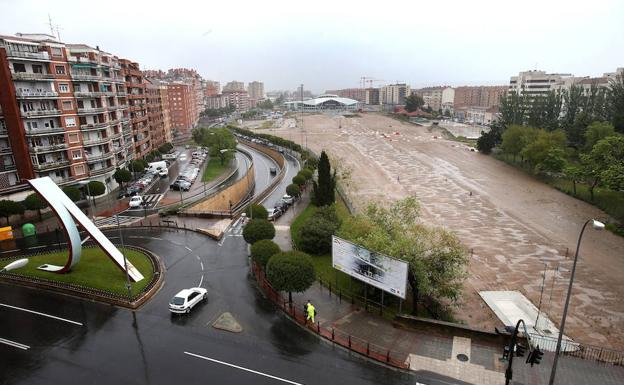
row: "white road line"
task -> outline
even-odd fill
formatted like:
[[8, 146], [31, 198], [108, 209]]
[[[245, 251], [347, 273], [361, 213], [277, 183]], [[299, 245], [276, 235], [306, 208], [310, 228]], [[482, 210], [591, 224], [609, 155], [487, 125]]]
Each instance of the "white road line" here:
[[203, 277], [204, 279], [203, 273], [200, 279], [200, 282], [198, 286], [199, 287], [201, 287], [203, 282]]
[[225, 362], [203, 356], [196, 354], [188, 352], [183, 353], [194, 357], [199, 358], [216, 363], [234, 368], [273, 379], [287, 383], [295, 385], [303, 385], [303, 384], [292, 381], [286, 379], [271, 375], [261, 372], [246, 368], [240, 366]]
[[204, 267], [203, 262], [200, 262], [201, 270], [204, 271]]
[[23, 308], [6, 304], [0, 302], [0, 306], [4, 306], [5, 307], [23, 311], [43, 316], [54, 319], [74, 324], [79, 326], [83, 326], [83, 324], [82, 323], [63, 318], [43, 313]]
[[49, 246], [43, 245], [41, 246], [29, 247], [26, 249], [36, 249], [48, 247]]
[[189, 251], [192, 251], [192, 249], [187, 246], [184, 247]]
[[16, 342], [2, 338], [0, 338], [0, 343], [1, 343], [18, 348], [23, 349], [21, 350], [26, 350], [30, 348], [30, 346], [26, 345]]
[[9, 253], [13, 252], [20, 251], [19, 249], [15, 249], [11, 250], [8, 250], [0, 252], [1, 253]]
[[199, 262], [200, 258], [200, 257], [197, 255], [196, 257]]

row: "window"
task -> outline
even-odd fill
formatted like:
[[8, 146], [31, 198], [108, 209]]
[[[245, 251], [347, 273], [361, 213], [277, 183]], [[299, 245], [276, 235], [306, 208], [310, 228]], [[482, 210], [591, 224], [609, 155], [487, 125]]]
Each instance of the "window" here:
[[64, 75], [66, 74], [65, 67], [66, 66], [58, 65], [55, 67], [56, 74], [60, 75]]
[[34, 121], [27, 121], [27, 127], [30, 129], [37, 129], [38, 127], [38, 122]]
[[67, 117], [69, 118], [65, 118], [65, 123], [66, 127], [75, 127], [76, 125], [76, 119], [73, 117]]
[[77, 175], [81, 175], [85, 174], [85, 170], [84, 165], [78, 165], [74, 166], [74, 173]]
[[63, 56], [61, 48], [56, 47], [52, 47], [51, 50], [52, 56], [61, 57]]
[[69, 133], [68, 136], [68, 140], [70, 143], [74, 143], [79, 142], [79, 137], [77, 133]]
[[42, 65], [36, 65], [34, 64], [32, 65], [33, 73], [41, 74], [43, 73], [43, 69]]
[[73, 107], [71, 99], [67, 101], [62, 101], [62, 109], [67, 111], [68, 110], [72, 110]]
[[72, 158], [75, 159], [82, 159], [82, 152], [79, 150], [73, 150], [72, 153]]
[[69, 85], [67, 84], [59, 84], [59, 91], [64, 93], [69, 92]]
[[20, 63], [13, 63], [13, 66], [14, 72], [18, 73], [22, 72], [26, 72], [26, 69], [24, 64]]

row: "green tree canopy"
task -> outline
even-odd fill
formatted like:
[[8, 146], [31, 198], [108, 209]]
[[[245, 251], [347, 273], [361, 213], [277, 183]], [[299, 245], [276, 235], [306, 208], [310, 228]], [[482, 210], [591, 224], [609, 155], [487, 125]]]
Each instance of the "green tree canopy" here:
[[12, 215], [20, 215], [24, 213], [25, 209], [23, 205], [17, 202], [9, 200], [0, 200], [0, 216], [6, 217], [5, 218], [8, 226], [9, 222], [9, 217]]
[[266, 272], [267, 279], [276, 290], [281, 291], [285, 291], [289, 293], [289, 302], [292, 303], [292, 292], [302, 292], [308, 289], [314, 282], [316, 278], [316, 273], [310, 256], [302, 252], [296, 251], [278, 253], [272, 256], [267, 263]]
[[243, 229], [243, 237], [247, 243], [252, 244], [260, 240], [267, 239], [273, 239], [275, 236], [275, 229], [273, 225], [268, 220], [264, 219], [251, 219]]
[[304, 176], [306, 180], [311, 180], [313, 176], [314, 172], [314, 171], [308, 168], [304, 168], [297, 174], [300, 174]]
[[128, 182], [132, 179], [132, 175], [131, 172], [124, 168], [120, 168], [122, 169], [117, 169], [113, 175], [114, 178], [117, 183], [121, 185]]
[[306, 183], [306, 180], [304, 176], [299, 174], [298, 174], [292, 178], [292, 180], [293, 184], [300, 185], [302, 185]]
[[535, 138], [531, 142], [527, 143], [521, 152], [521, 155], [528, 160], [534, 168], [542, 162], [547, 156], [550, 150], [554, 148], [565, 149], [566, 143], [567, 143], [565, 134], [562, 130], [558, 130], [551, 132], [541, 129], [539, 129]]
[[537, 135], [537, 130], [531, 127], [516, 125], [510, 125], [502, 134], [502, 142], [501, 147], [502, 151], [515, 157], [521, 154], [526, 145], [534, 141]]
[[537, 166], [537, 171], [541, 173], [559, 173], [563, 171], [566, 165], [566, 156], [564, 151], [562, 148], [554, 147], [547, 151], [545, 158]]
[[304, 251], [311, 254], [320, 255], [328, 254], [331, 250], [332, 246], [332, 237], [338, 228], [338, 224], [328, 220], [319, 215], [314, 215], [306, 220], [299, 229], [299, 239], [298, 246]]
[[314, 204], [319, 207], [334, 204], [335, 200], [336, 172], [331, 173], [331, 166], [327, 154], [322, 150], [319, 160], [318, 167], [318, 180], [313, 183], [314, 198]]
[[42, 199], [38, 193], [33, 193], [28, 195], [22, 203], [25, 209], [33, 211], [35, 210], [38, 211], [39, 217], [41, 220], [41, 210], [48, 207], [48, 203], [43, 199]]
[[131, 171], [137, 173], [142, 173], [145, 169], [145, 164], [143, 160], [136, 159], [138, 160], [133, 160], [130, 164]]
[[424, 226], [419, 220], [420, 208], [415, 198], [411, 197], [396, 202], [388, 208], [373, 203], [362, 213], [348, 219], [338, 232], [338, 236], [349, 240], [366, 248], [407, 262], [409, 266], [408, 280], [413, 296], [413, 310], [416, 314], [418, 303], [422, 294], [436, 301], [444, 300], [457, 301], [461, 293], [467, 262], [466, 250], [454, 234], [441, 228], [432, 228]]
[[620, 74], [610, 81], [607, 98], [607, 106], [608, 114], [615, 130], [620, 133], [624, 133], [624, 74]]
[[598, 141], [607, 137], [615, 135], [615, 131], [613, 125], [608, 122], [599, 122], [597, 121], [592, 123], [587, 127], [587, 131], [585, 133], [585, 145], [587, 150], [590, 151]]
[[264, 269], [266, 268], [266, 265], [269, 259], [274, 255], [281, 252], [280, 248], [275, 242], [266, 239], [255, 242], [251, 247], [251, 256], [253, 261]]
[[236, 145], [236, 140], [231, 131], [226, 128], [221, 128], [220, 127], [211, 129], [203, 128], [196, 128], [191, 132], [196, 143], [209, 148], [211, 158], [212, 157], [218, 157], [222, 166], [228, 161], [234, 157]]
[[298, 197], [301, 195], [301, 191], [299, 185], [292, 183], [294, 184], [289, 184], [286, 188], [286, 194], [293, 197]]
[[416, 111], [424, 105], [424, 101], [423, 98], [415, 93], [411, 94], [405, 98], [405, 108], [408, 112], [412, 112]]
[[72, 202], [76, 202], [80, 200], [81, 199], [81, 195], [80, 190], [76, 187], [72, 186], [68, 186], [63, 188], [63, 191], [68, 197]]
[[268, 213], [267, 209], [263, 206], [259, 204], [251, 204], [246, 210], [246, 214], [249, 218], [258, 219], [264, 219], [264, 220], [268, 219]]
[[595, 188], [598, 184], [602, 183], [609, 187], [619, 189], [622, 177], [617, 175], [624, 167], [624, 135], [617, 135], [604, 138], [597, 142], [594, 146], [590, 154], [582, 154], [581, 159], [584, 166], [585, 174], [588, 178], [590, 182], [590, 194], [593, 201], [594, 196], [593, 193]]
[[256, 104], [257, 108], [269, 110], [272, 110], [274, 106], [270, 99], [266, 99], [261, 101]]
[[106, 189], [105, 185], [101, 182], [99, 181], [90, 181], [84, 188], [84, 192], [88, 195], [92, 197], [95, 197], [101, 195], [105, 193]]

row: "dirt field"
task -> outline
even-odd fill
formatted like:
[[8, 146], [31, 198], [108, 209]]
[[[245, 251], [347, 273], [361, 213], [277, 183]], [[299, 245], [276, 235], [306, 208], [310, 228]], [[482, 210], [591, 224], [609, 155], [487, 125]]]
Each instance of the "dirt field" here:
[[[456, 315], [470, 325], [491, 330], [500, 323], [478, 295], [480, 290], [519, 290], [537, 306], [539, 302], [543, 271], [546, 265], [548, 270], [541, 308], [555, 324], [559, 324], [577, 238], [583, 222], [589, 218], [605, 218], [606, 214], [594, 207], [566, 195], [491, 157], [472, 152], [462, 144], [434, 137], [427, 129], [374, 114], [366, 114], [358, 118], [324, 115], [308, 115], [304, 120], [308, 146], [316, 152], [324, 150], [343, 168], [351, 172], [351, 180], [346, 189], [356, 206], [361, 207], [371, 200], [395, 200], [410, 195], [416, 195], [421, 202], [423, 220], [449, 228], [457, 234], [472, 253], [463, 301]], [[566, 325], [566, 334], [579, 341], [624, 351], [624, 239], [605, 231], [600, 232], [588, 229], [584, 235], [571, 304]], [[271, 130], [271, 133], [302, 143], [306, 140], [300, 129]]]

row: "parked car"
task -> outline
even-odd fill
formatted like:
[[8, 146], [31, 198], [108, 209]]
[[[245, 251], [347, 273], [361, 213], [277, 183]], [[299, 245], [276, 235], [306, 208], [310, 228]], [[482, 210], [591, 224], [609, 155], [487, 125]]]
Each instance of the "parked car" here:
[[134, 196], [130, 199], [129, 203], [129, 207], [132, 208], [139, 208], [144, 204], [143, 197], [139, 196]]
[[282, 201], [283, 201], [289, 205], [293, 204], [294, 202], [294, 197], [291, 196], [287, 194], [282, 197]]
[[120, 188], [118, 192], [118, 194], [117, 198], [120, 199], [124, 198], [128, 196], [129, 196], [127, 189], [123, 188]]
[[270, 167], [270, 174], [276, 174], [277, 172], [277, 168], [275, 167]]
[[164, 178], [168, 176], [168, 170], [166, 169], [164, 169], [159, 172], [159, 176], [162, 178]]
[[135, 185], [131, 185], [127, 190], [127, 196], [133, 196], [137, 194], [142, 190], [139, 186]]
[[188, 313], [199, 303], [204, 300], [207, 300], [208, 297], [206, 289], [198, 287], [192, 287], [194, 288], [184, 289], [177, 293], [172, 299], [169, 304], [169, 308], [170, 312], [175, 313]]
[[288, 210], [289, 206], [287, 203], [281, 200], [277, 202], [276, 201], [275, 207], [278, 208], [284, 213]]
[[275, 220], [281, 216], [283, 214], [282, 211], [279, 207], [273, 207], [275, 208], [268, 209], [268, 220]]
[[170, 188], [177, 191], [180, 190], [185, 191], [189, 191], [191, 186], [191, 183], [183, 179], [177, 179], [174, 183], [170, 185]]

